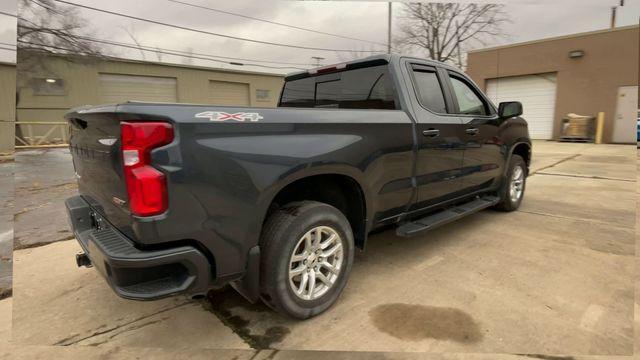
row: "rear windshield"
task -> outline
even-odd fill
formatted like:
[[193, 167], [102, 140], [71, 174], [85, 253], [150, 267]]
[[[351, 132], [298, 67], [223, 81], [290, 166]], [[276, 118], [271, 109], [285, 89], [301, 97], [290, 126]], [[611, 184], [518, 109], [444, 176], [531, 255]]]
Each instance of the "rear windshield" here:
[[396, 109], [394, 98], [394, 88], [388, 72], [388, 65], [377, 66], [350, 70], [289, 81], [285, 83], [280, 102], [280, 107], [317, 108], [373, 109]]

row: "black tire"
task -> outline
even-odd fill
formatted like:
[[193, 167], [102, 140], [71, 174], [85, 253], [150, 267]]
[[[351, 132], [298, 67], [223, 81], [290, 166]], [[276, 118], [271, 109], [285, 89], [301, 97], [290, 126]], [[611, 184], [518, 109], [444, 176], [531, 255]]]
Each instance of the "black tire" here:
[[[513, 154], [510, 160], [504, 182], [498, 192], [500, 202], [494, 206], [495, 209], [508, 212], [514, 211], [518, 209], [522, 201], [526, 187], [527, 170], [527, 166], [523, 158], [519, 155]], [[519, 166], [524, 172], [522, 187], [522, 192], [518, 199], [515, 202], [511, 197], [509, 192], [510, 190], [510, 185], [514, 174], [514, 170]]]
[[[281, 313], [300, 319], [306, 319], [324, 312], [337, 300], [345, 286], [352, 266], [354, 253], [354, 245], [353, 236], [350, 224], [342, 212], [327, 204], [311, 201], [303, 201], [286, 204], [271, 215], [267, 220], [264, 226], [260, 242], [261, 246], [260, 283], [261, 298], [268, 306]], [[289, 280], [289, 272], [291, 256], [299, 240], [309, 231], [319, 226], [328, 226], [337, 232], [342, 243], [342, 266], [333, 284], [324, 294], [313, 300], [306, 300], [299, 297], [295, 294]]]

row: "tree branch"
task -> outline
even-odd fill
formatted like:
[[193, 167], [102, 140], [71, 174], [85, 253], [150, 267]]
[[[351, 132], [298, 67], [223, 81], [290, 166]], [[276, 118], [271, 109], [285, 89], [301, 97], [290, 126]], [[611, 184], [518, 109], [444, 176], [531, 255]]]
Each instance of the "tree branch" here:
[[503, 5], [487, 4], [431, 3], [409, 3], [405, 5], [400, 28], [400, 34], [396, 39], [396, 43], [400, 46], [426, 51], [430, 58], [445, 62], [455, 61], [458, 65], [462, 65], [461, 50], [469, 48], [474, 43], [484, 44], [492, 38], [503, 36], [502, 25], [508, 21], [503, 11]]

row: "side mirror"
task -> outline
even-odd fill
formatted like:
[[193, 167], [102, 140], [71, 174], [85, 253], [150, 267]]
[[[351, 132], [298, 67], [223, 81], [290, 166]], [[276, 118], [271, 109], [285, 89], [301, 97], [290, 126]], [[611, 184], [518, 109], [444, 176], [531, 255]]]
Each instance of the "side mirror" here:
[[498, 114], [500, 118], [505, 119], [520, 116], [523, 112], [523, 108], [521, 102], [501, 102], [499, 105]]

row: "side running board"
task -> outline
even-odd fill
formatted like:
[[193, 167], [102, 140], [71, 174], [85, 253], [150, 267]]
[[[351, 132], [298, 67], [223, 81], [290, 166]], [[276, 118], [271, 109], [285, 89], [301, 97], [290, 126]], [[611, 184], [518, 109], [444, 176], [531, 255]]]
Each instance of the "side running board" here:
[[418, 235], [426, 231], [431, 230], [440, 226], [477, 212], [497, 204], [500, 199], [495, 196], [484, 196], [470, 201], [429, 215], [423, 218], [411, 221], [403, 224], [396, 229], [396, 234], [399, 236], [408, 237]]

